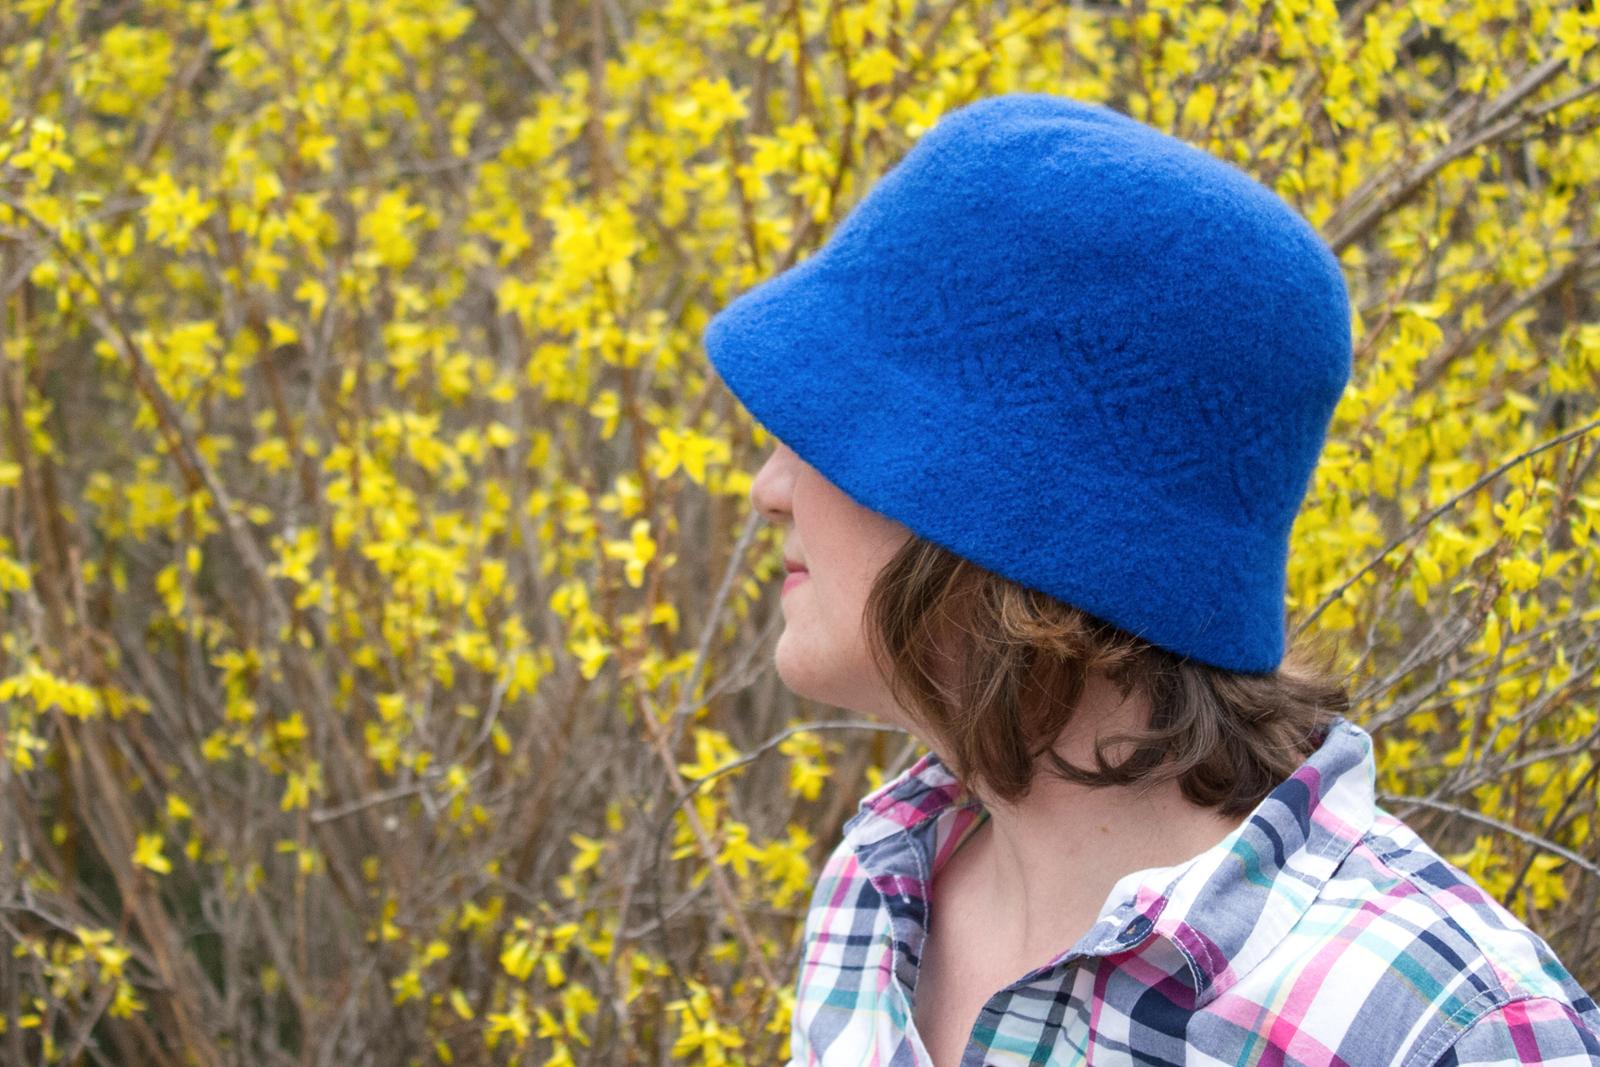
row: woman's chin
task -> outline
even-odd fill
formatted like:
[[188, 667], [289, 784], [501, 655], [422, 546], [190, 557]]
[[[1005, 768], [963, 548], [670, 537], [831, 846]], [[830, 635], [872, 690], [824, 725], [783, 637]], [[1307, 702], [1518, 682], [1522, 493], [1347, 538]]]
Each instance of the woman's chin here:
[[811, 692], [811, 680], [809, 674], [792, 649], [793, 634], [786, 628], [778, 640], [774, 653], [774, 667], [784, 686], [796, 695], [805, 699], [816, 699]]

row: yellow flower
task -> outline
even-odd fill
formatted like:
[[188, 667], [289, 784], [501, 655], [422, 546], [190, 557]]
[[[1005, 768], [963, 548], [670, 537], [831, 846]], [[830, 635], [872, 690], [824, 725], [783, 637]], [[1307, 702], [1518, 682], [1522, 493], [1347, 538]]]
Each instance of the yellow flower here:
[[655, 476], [659, 479], [666, 479], [681, 466], [696, 484], [704, 485], [706, 481], [707, 463], [728, 463], [731, 457], [730, 447], [726, 441], [709, 437], [691, 430], [680, 432], [669, 427], [662, 427], [649, 451]]
[[144, 1010], [148, 1006], [137, 995], [131, 984], [125, 980], [119, 980], [116, 985], [114, 998], [108, 1009], [109, 1014], [115, 1018], [127, 1018]]
[[1499, 569], [1508, 589], [1519, 591], [1531, 589], [1538, 585], [1541, 573], [1540, 561], [1519, 557], [1503, 559], [1499, 564]]
[[592, 868], [597, 864], [604, 846], [604, 842], [590, 838], [580, 834], [574, 833], [569, 835], [569, 840], [580, 850], [571, 862], [569, 870], [574, 873]]
[[517, 1001], [508, 1012], [489, 1012], [486, 1017], [489, 1024], [486, 1036], [491, 1041], [491, 1047], [501, 1034], [510, 1033], [519, 1048], [525, 1044], [532, 1031], [532, 1020], [521, 1000]]
[[150, 197], [142, 215], [151, 240], [162, 246], [171, 248], [181, 253], [188, 251], [194, 230], [212, 214], [213, 206], [203, 200], [197, 187], [180, 187], [167, 172], [161, 172], [153, 177], [139, 181], [135, 187]]
[[865, 88], [890, 82], [901, 65], [892, 52], [887, 47], [877, 46], [860, 53], [850, 64], [849, 73], [859, 86]]
[[609, 656], [612, 650], [591, 633], [581, 641], [569, 645], [569, 650], [580, 659], [580, 672], [583, 678], [591, 680], [597, 676], [600, 668]]
[[603, 548], [607, 558], [624, 559], [626, 578], [631, 587], [641, 587], [646, 566], [656, 555], [657, 545], [650, 535], [650, 521], [641, 517], [632, 523], [629, 541], [607, 541]]
[[169, 873], [172, 869], [171, 862], [162, 854], [163, 840], [158, 833], [140, 833], [132, 858], [135, 864], [160, 874]]
[[519, 981], [525, 981], [531, 973], [538, 960], [533, 943], [525, 937], [514, 937], [509, 939], [499, 958], [499, 962], [506, 973]]
[[740, 877], [748, 877], [752, 859], [758, 861], [764, 856], [762, 850], [755, 847], [750, 843], [748, 826], [742, 823], [731, 821], [726, 826], [727, 838], [716, 858], [718, 863], [732, 866]]

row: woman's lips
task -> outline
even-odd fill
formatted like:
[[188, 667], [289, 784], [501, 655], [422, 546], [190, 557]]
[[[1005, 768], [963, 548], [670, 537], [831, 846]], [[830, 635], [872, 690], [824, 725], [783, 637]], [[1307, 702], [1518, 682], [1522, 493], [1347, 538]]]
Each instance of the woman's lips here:
[[809, 572], [802, 569], [789, 572], [782, 587], [782, 592], [786, 593], [792, 588], [805, 580], [809, 577]]

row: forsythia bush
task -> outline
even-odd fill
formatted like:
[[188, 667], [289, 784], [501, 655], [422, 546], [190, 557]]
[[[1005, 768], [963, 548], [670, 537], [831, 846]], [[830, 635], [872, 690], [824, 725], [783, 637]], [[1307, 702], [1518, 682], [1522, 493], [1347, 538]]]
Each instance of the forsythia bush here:
[[1004, 90], [1048, 91], [1107, 103], [1238, 164], [1300, 207], [1342, 257], [1352, 294], [1356, 370], [1294, 536], [1291, 617], [1336, 640], [1381, 758], [1380, 796], [1546, 936], [1591, 989], [1600, 981], [1600, 686], [1600, 310], [1600, 18], [1591, 4], [1472, 0], [1006, 3], [900, 0], [142, 0], [9, 0], [0, 15], [0, 1062], [23, 1064], [782, 1064], [798, 926], [817, 865], [861, 795], [916, 754], [903, 734], [819, 718], [778, 685], [768, 665], [782, 546], [749, 512], [750, 475], [770, 446], [707, 368], [698, 331], [728, 299], [812, 252], [865, 189], [945, 110]]

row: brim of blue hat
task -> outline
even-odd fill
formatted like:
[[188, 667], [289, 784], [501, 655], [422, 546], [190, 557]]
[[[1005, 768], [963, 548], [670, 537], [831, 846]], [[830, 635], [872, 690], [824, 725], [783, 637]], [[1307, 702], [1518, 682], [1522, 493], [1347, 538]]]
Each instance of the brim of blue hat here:
[[[992, 394], [971, 405], [950, 400], [955, 391], [939, 383], [927, 340], [897, 336], [831, 274], [826, 249], [738, 295], [708, 322], [701, 339], [709, 361], [753, 419], [861, 506], [891, 518], [918, 535], [1021, 585], [1044, 592], [1155, 644], [1212, 665], [1239, 672], [1270, 672], [1282, 658], [1281, 626], [1276, 652], [1263, 643], [1261, 619], [1283, 619], [1287, 535], [1174, 508], [1157, 494], [1131, 492], [1101, 457], [1078, 457], [1038, 432], [1017, 432], [996, 414]], [[1216, 544], [1230, 544], [1236, 551], [1217, 554]]]

